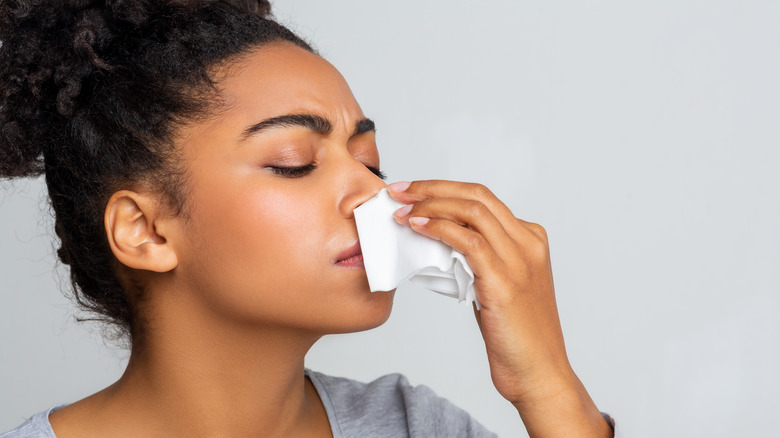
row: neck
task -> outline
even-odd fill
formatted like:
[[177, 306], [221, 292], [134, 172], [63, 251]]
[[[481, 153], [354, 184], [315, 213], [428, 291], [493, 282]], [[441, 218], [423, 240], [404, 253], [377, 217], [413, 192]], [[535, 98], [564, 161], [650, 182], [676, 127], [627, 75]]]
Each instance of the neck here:
[[[106, 392], [120, 407], [141, 413], [148, 424], [157, 430], [171, 432], [171, 436], [285, 436], [304, 429], [315, 416], [313, 410], [321, 405], [316, 393], [304, 377], [304, 357], [319, 336], [291, 328], [265, 327], [240, 323], [226, 324], [224, 319], [217, 320], [212, 311], [193, 306], [179, 311], [153, 316], [150, 320], [153, 325], [141, 343], [134, 345], [128, 366], [122, 378]], [[161, 304], [181, 306], [183, 302]]]

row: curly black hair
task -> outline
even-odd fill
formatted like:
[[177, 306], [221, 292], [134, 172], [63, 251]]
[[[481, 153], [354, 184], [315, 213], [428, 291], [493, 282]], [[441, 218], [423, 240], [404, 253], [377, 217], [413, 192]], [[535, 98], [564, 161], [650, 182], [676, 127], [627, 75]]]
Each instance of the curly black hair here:
[[253, 0], [0, 0], [0, 180], [44, 174], [55, 219], [55, 231], [60, 241], [59, 260], [70, 267], [70, 281], [76, 301], [99, 320], [112, 324], [132, 342], [142, 328], [134, 309], [143, 292], [143, 284], [128, 288], [120, 265], [109, 248], [102, 218], [109, 197], [118, 190], [149, 186], [175, 214], [186, 214], [186, 173], [177, 157], [172, 138], [177, 127], [208, 114], [217, 101], [215, 68], [256, 47], [275, 42], [289, 42], [314, 53], [307, 43], [271, 18], [270, 2]]

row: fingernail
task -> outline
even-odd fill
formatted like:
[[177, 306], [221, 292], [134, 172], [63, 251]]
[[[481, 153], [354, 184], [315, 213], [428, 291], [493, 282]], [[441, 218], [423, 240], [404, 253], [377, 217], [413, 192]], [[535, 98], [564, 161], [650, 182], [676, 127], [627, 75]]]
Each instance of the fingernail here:
[[413, 217], [409, 219], [409, 223], [414, 226], [419, 227], [423, 226], [429, 222], [430, 218], [422, 217]]
[[411, 210], [413, 206], [413, 204], [408, 204], [396, 210], [393, 214], [396, 217], [403, 217], [407, 215]]
[[399, 193], [404, 191], [409, 187], [411, 183], [406, 181], [402, 181], [400, 182], [395, 182], [391, 184], [389, 184], [387, 188], [389, 192]]

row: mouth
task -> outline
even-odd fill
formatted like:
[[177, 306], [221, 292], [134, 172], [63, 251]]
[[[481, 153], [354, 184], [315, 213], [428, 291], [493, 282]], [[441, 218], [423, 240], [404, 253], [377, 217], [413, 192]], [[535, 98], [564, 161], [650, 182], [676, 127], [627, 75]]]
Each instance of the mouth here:
[[363, 257], [359, 242], [359, 241], [340, 253], [336, 259], [335, 264], [342, 267], [353, 268], [364, 268]]

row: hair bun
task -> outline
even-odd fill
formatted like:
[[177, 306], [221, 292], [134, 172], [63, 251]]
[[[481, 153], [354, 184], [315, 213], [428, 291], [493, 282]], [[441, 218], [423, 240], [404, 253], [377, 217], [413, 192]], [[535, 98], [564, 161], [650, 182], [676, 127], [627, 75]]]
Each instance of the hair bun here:
[[104, 52], [114, 40], [126, 34], [128, 30], [151, 24], [148, 18], [164, 11], [184, 11], [212, 7], [227, 7], [240, 13], [266, 17], [272, 12], [270, 2], [254, 0], [174, 0], [160, 1], [138, 0], [30, 0], [4, 1], [0, 2], [0, 178], [27, 177], [38, 176], [44, 171], [43, 156], [45, 151], [52, 147], [62, 147], [65, 143], [59, 135], [73, 114], [88, 78], [113, 71], [112, 59], [106, 59]]
[[99, 19], [94, 8], [89, 8], [90, 1], [4, 1], [0, 2], [0, 94], [0, 178], [38, 176], [44, 171], [43, 154], [48, 142], [52, 143], [52, 134], [70, 114], [81, 89], [81, 81], [98, 67], [105, 67], [90, 45], [101, 43], [94, 30]]

